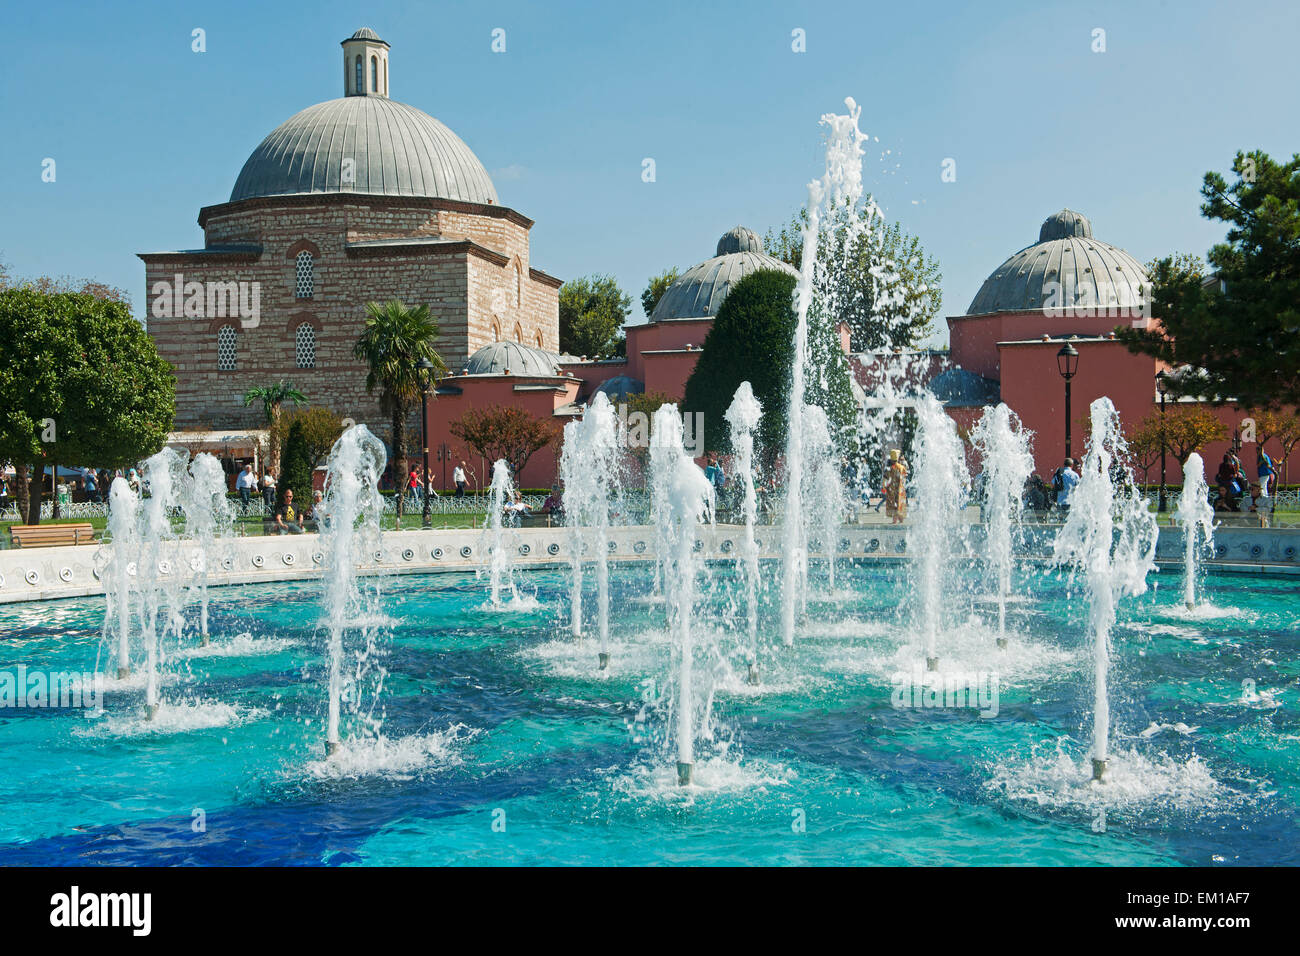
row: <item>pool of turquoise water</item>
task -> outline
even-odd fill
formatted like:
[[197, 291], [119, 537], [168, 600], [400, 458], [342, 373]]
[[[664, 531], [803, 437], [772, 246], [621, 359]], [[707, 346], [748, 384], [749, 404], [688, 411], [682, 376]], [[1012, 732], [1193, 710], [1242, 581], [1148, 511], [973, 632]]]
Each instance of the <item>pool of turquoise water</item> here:
[[[977, 568], [953, 583], [939, 643], [943, 671], [997, 679], [997, 715], [968, 708], [898, 706], [900, 682], [921, 662], [905, 565], [840, 565], [834, 590], [815, 565], [812, 599], [792, 650], [778, 648], [776, 610], [769, 595], [760, 613], [760, 687], [750, 688], [728, 668], [741, 659], [737, 583], [729, 566], [717, 566], [695, 619], [700, 669], [717, 687], [694, 788], [676, 788], [660, 693], [671, 683], [672, 649], [646, 567], [618, 567], [612, 574], [612, 667], [598, 672], [594, 639], [568, 635], [568, 575], [547, 569], [521, 576], [535, 602], [515, 612], [484, 609], [486, 584], [472, 575], [400, 576], [378, 582], [385, 621], [367, 675], [384, 677], [379, 697], [365, 700], [380, 740], [354, 718], [346, 727], [357, 736], [335, 760], [323, 760], [324, 646], [318, 583], [212, 589], [211, 646], [200, 649], [192, 631], [168, 644], [159, 721], [144, 722], [140, 681], [109, 684], [102, 715], [61, 708], [0, 709], [0, 864], [978, 864], [1300, 864], [1300, 605], [1295, 578], [1212, 574], [1204, 582], [1210, 608], [1183, 610], [1179, 572], [1152, 574], [1150, 592], [1123, 603], [1113, 637], [1111, 783], [1089, 784], [1086, 763], [1093, 694], [1085, 596], [1058, 572], [1029, 569], [1017, 575], [1008, 649], [998, 651]], [[0, 606], [0, 672], [112, 670], [111, 652], [101, 637], [103, 600]]]

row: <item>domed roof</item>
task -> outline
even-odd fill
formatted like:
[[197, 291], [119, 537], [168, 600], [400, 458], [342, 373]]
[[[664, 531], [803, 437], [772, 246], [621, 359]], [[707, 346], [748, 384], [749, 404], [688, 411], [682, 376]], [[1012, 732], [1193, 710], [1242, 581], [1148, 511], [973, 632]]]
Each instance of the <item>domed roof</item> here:
[[968, 370], [960, 368], [950, 368], [941, 372], [928, 382], [927, 386], [937, 400], [946, 405], [958, 407], [978, 407], [996, 403], [1000, 397], [1000, 383], [981, 376]]
[[1038, 311], [1044, 308], [1141, 308], [1148, 278], [1141, 264], [1124, 250], [1093, 238], [1091, 224], [1085, 216], [1066, 208], [1045, 220], [1040, 230], [1039, 242], [1017, 252], [1000, 265], [984, 282], [967, 311], [968, 315], [1010, 311]]
[[506, 374], [528, 376], [557, 376], [556, 355], [514, 342], [495, 342], [480, 348], [468, 360], [465, 371], [469, 374]]
[[375, 31], [367, 27], [364, 27], [357, 30], [349, 39], [354, 40], [368, 40], [382, 43], [386, 43], [378, 35]]
[[608, 379], [600, 384], [595, 391], [604, 393], [613, 401], [624, 401], [629, 395], [643, 394], [645, 390], [644, 383], [630, 376], [620, 375]]
[[751, 273], [765, 269], [781, 271], [797, 276], [797, 270], [780, 260], [766, 254], [761, 240], [756, 233], [742, 226], [737, 226], [722, 236], [717, 243], [717, 255], [688, 269], [663, 294], [650, 317], [651, 321], [697, 318], [710, 318], [716, 315], [732, 286]]
[[[485, 168], [466, 144], [444, 124], [416, 108], [379, 95], [353, 95], [320, 103], [299, 112], [271, 132], [253, 152], [240, 173], [230, 197], [231, 202], [263, 196], [349, 192], [372, 195], [440, 198], [482, 204], [496, 204], [499, 198]], [[352, 160], [353, 182], [342, 183], [344, 160]]]

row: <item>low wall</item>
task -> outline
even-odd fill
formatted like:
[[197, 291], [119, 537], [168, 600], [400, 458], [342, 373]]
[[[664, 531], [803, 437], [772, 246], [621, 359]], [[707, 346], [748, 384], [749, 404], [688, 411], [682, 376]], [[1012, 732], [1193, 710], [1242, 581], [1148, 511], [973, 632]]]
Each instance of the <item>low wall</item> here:
[[[0, 603], [102, 595], [100, 576], [111, 554], [111, 545], [0, 550]], [[217, 585], [304, 580], [318, 577], [323, 556], [317, 534], [240, 537], [221, 542], [210, 561], [209, 584]], [[386, 531], [380, 549], [359, 567], [366, 574], [421, 573], [432, 571], [472, 571], [485, 565], [490, 541], [481, 530], [469, 529]], [[1300, 529], [1221, 528], [1216, 535], [1216, 558], [1210, 563], [1224, 570], [1300, 573]], [[507, 540], [515, 552], [515, 564], [522, 566], [551, 566], [569, 563], [573, 553], [572, 533], [562, 528], [526, 528], [509, 530]], [[841, 529], [837, 550], [842, 557], [866, 560], [901, 560], [906, 558], [906, 527], [848, 526]], [[616, 561], [650, 560], [655, 556], [654, 529], [648, 525], [609, 529], [610, 557]], [[700, 526], [696, 546], [714, 561], [736, 556], [745, 532], [737, 525]], [[193, 542], [182, 540], [164, 547], [159, 572], [189, 576], [199, 553]], [[1057, 525], [1026, 526], [1028, 552], [1040, 558], [1049, 556]], [[1157, 558], [1163, 565], [1182, 562], [1182, 536], [1179, 529], [1165, 529], [1159, 540]], [[777, 558], [783, 553], [781, 526], [760, 526], [755, 532], [762, 558]], [[978, 550], [983, 528], [973, 525], [970, 543]]]

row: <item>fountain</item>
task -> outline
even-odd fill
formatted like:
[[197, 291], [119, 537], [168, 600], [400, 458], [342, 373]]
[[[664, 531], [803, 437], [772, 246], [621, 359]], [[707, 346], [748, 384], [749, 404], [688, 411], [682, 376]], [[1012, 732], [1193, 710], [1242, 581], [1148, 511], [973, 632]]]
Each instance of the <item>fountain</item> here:
[[972, 440], [983, 461], [983, 484], [985, 545], [989, 563], [994, 570], [997, 582], [998, 622], [997, 647], [1007, 647], [1006, 626], [1006, 607], [1014, 558], [1013, 537], [1020, 520], [1025, 483], [1035, 467], [1029, 444], [1029, 436], [1022, 428], [1018, 418], [1004, 402], [987, 408], [972, 432]]
[[112, 547], [111, 556], [106, 564], [104, 581], [106, 601], [104, 631], [106, 639], [114, 631], [117, 644], [117, 679], [124, 680], [130, 676], [131, 596], [133, 572], [133, 557], [139, 553], [139, 520], [140, 498], [124, 477], [116, 477], [110, 486], [109, 497], [110, 505], [107, 528]]
[[1202, 555], [1213, 555], [1213, 510], [1208, 499], [1209, 489], [1205, 478], [1203, 458], [1197, 453], [1192, 452], [1183, 467], [1184, 483], [1175, 517], [1184, 532], [1184, 600], [1187, 610], [1196, 608], [1196, 584]]
[[218, 542], [228, 537], [234, 519], [233, 510], [226, 496], [226, 478], [220, 462], [210, 454], [200, 453], [189, 462], [188, 481], [183, 473], [179, 491], [180, 503], [185, 516], [186, 536], [193, 540], [195, 545], [189, 564], [194, 573], [193, 587], [197, 588], [200, 607], [200, 632], [202, 647], [209, 644], [208, 612], [209, 608], [208, 587], [209, 563], [217, 556]]
[[918, 623], [924, 640], [928, 671], [938, 671], [937, 637], [942, 609], [951, 603], [942, 591], [952, 557], [964, 549], [965, 526], [963, 516], [969, 484], [964, 448], [953, 421], [933, 395], [927, 393], [918, 403], [917, 446], [914, 465], [914, 519], [907, 533], [907, 546], [913, 562]]
[[1126, 595], [1139, 595], [1146, 590], [1146, 574], [1153, 569], [1158, 530], [1153, 515], [1137, 492], [1126, 460], [1127, 449], [1114, 406], [1107, 397], [1095, 399], [1090, 408], [1091, 432], [1080, 472], [1080, 481], [1072, 493], [1069, 513], [1055, 540], [1054, 559], [1086, 574], [1089, 605], [1089, 626], [1093, 643], [1094, 679], [1094, 712], [1092, 754], [1092, 779], [1101, 783], [1106, 773], [1109, 749], [1109, 703], [1107, 682], [1110, 658], [1110, 632], [1115, 620], [1117, 600]]
[[[136, 576], [141, 597], [142, 638], [146, 656], [146, 716], [150, 721], [156, 717], [159, 707], [159, 675], [162, 664], [162, 641], [167, 632], [174, 632], [178, 637], [184, 626], [179, 589], [180, 576], [174, 573], [170, 557], [164, 557], [165, 545], [177, 540], [172, 525], [172, 514], [178, 506], [186, 459], [171, 448], [165, 448], [142, 463], [141, 475], [149, 494], [143, 501]], [[166, 615], [159, 631], [159, 618], [165, 609]]]
[[804, 527], [803, 492], [805, 453], [802, 430], [798, 425], [806, 402], [806, 367], [809, 357], [809, 313], [817, 280], [817, 254], [823, 207], [829, 212], [842, 207], [850, 210], [850, 232], [861, 227], [855, 213], [862, 196], [862, 158], [865, 135], [857, 128], [861, 110], [851, 98], [846, 98], [848, 114], [824, 114], [821, 122], [829, 127], [824, 174], [820, 180], [809, 184], [808, 219], [804, 226], [800, 274], [795, 294], [796, 322], [791, 370], [785, 462], [786, 497], [783, 533], [782, 642], [786, 647], [793, 646], [796, 610], [806, 603], [806, 553], [802, 539]]
[[597, 587], [597, 615], [600, 644], [599, 667], [605, 671], [609, 662], [609, 582], [608, 557], [609, 503], [618, 493], [617, 450], [619, 442], [618, 419], [606, 395], [598, 391], [581, 420], [565, 425], [560, 467], [564, 485], [564, 511], [572, 532], [571, 631], [576, 638], [582, 634], [582, 554], [589, 549], [593, 552]]
[[[831, 436], [826, 412], [820, 406], [806, 405], [803, 411], [804, 448], [807, 455], [808, 466], [804, 475], [804, 504], [805, 529], [803, 537], [805, 542], [817, 541], [826, 554], [829, 592], [834, 592], [837, 548], [845, 510], [845, 497], [840, 467], [840, 459]], [[811, 554], [812, 544], [806, 544], [804, 551], [805, 559]]]
[[[762, 416], [762, 405], [754, 396], [750, 383], [746, 381], [740, 384], [726, 413], [737, 477], [743, 493], [742, 501], [745, 529], [743, 548], [737, 563], [738, 569], [743, 567], [745, 580], [748, 683], [755, 686], [759, 681], [757, 663], [757, 630], [759, 562], [755, 528], [757, 513], [757, 499], [754, 476], [754, 435]], [[656, 511], [656, 520], [668, 511], [664, 508]]]
[[323, 509], [325, 513], [320, 535], [324, 574], [322, 597], [328, 633], [328, 708], [325, 755], [332, 756], [340, 750], [340, 715], [343, 690], [342, 665], [344, 634], [354, 628], [368, 633], [374, 616], [358, 587], [356, 567], [364, 556], [375, 552], [381, 539], [380, 524], [384, 503], [377, 484], [387, 462], [383, 444], [363, 425], [351, 425], [335, 443], [328, 457]]
[[699, 467], [686, 455], [680, 443], [681, 421], [676, 405], [665, 404], [654, 413], [652, 440], [664, 442], [675, 432], [679, 438], [674, 459], [664, 454], [658, 460], [665, 473], [657, 476], [666, 490], [669, 519], [664, 575], [670, 630], [675, 639], [677, 662], [676, 736], [678, 785], [686, 786], [692, 783], [696, 729], [707, 720], [708, 694], [704, 699], [706, 714], [697, 720], [692, 683], [694, 656], [691, 627], [696, 595], [696, 578], [703, 564], [695, 549], [697, 523], [712, 519], [714, 504], [714, 489]]
[[485, 520], [484, 529], [491, 539], [489, 568], [491, 605], [495, 608], [502, 607], [501, 592], [504, 587], [509, 589], [514, 604], [518, 604], [519, 596], [513, 577], [511, 552], [503, 524], [505, 505], [513, 500], [514, 487], [510, 475], [510, 469], [506, 460], [500, 459], [494, 463], [491, 487], [489, 513]]

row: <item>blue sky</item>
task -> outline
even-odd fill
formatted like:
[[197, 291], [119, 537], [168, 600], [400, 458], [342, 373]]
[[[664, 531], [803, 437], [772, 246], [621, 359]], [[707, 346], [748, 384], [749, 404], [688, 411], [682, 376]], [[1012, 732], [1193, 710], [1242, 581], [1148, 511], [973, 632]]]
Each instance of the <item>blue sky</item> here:
[[[944, 315], [963, 313], [985, 276], [1008, 255], [1035, 240], [1042, 219], [1065, 205], [1089, 215], [1097, 237], [1127, 249], [1141, 261], [1175, 251], [1204, 252], [1223, 232], [1199, 216], [1199, 183], [1206, 169], [1226, 170], [1237, 148], [1261, 148], [1279, 158], [1300, 150], [1300, 4], [1179, 2], [938, 4], [930, 3], [560, 3], [236, 3], [25, 4], [8, 7], [0, 105], [0, 256], [15, 275], [87, 275], [128, 289], [139, 315], [145, 303], [144, 270], [135, 252], [201, 246], [198, 208], [225, 201], [247, 154], [279, 123], [308, 105], [342, 95], [339, 41], [364, 24], [391, 43], [391, 95], [438, 117], [466, 140], [492, 174], [502, 201], [533, 219], [532, 264], [561, 278], [612, 272], [634, 299], [633, 321], [640, 320], [639, 294], [650, 274], [710, 257], [719, 234], [739, 222], [763, 233], [796, 211], [822, 164], [818, 117], [852, 96], [863, 106], [861, 126], [872, 138], [864, 177], [888, 216], [918, 235], [943, 268]], [[206, 30], [206, 53], [191, 52], [193, 28]], [[506, 30], [506, 53], [491, 52], [491, 31]], [[56, 159], [56, 182], [41, 182], [42, 160]], [[656, 159], [657, 182], [641, 181], [645, 157]], [[941, 182], [941, 163], [956, 160], [956, 182]], [[795, 27], [806, 31], [806, 53], [790, 49]], [[1105, 29], [1106, 52], [1092, 52], [1095, 28]]]

